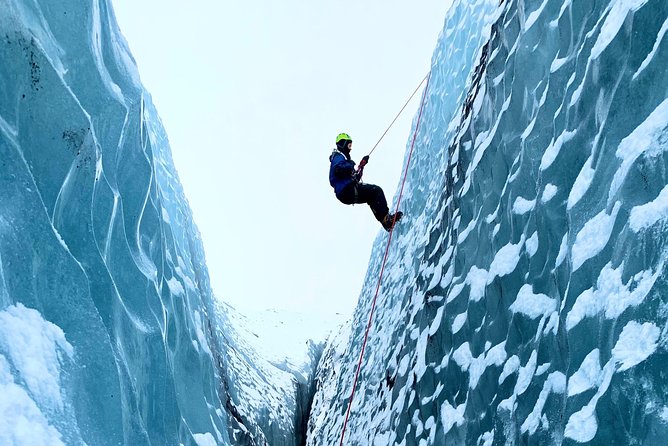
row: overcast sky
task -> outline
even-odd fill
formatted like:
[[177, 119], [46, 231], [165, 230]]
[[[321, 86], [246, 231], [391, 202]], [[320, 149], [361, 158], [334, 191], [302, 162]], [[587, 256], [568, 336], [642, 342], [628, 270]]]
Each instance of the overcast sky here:
[[[354, 140], [352, 156], [357, 161], [370, 150], [426, 73], [451, 0], [420, 0], [412, 2], [393, 0], [251, 1], [113, 0], [118, 22], [136, 60], [143, 83], [152, 96], [169, 136], [174, 160], [203, 240], [215, 295], [243, 311], [271, 308], [326, 314], [352, 312], [362, 286], [373, 241], [382, 229], [366, 205], [345, 206], [337, 201], [328, 182], [329, 157], [338, 132], [348, 132]], [[419, 105], [418, 95], [373, 154], [365, 171], [365, 182], [381, 185], [391, 201], [399, 183], [410, 125]]]

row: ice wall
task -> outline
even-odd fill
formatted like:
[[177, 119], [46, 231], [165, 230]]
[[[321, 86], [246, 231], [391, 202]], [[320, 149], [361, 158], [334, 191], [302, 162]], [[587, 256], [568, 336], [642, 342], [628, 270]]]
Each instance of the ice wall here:
[[0, 422], [1, 444], [193, 444], [198, 440], [227, 442], [227, 425], [219, 396], [217, 371], [210, 350], [212, 299], [200, 241], [172, 163], [167, 140], [152, 103], [141, 86], [133, 60], [118, 29], [107, 1], [11, 1], [4, 3], [0, 12], [0, 305], [0, 318], [10, 322], [0, 325], [0, 384], [22, 395], [21, 401], [0, 395], [4, 413], [14, 414]]
[[[668, 3], [662, 0], [570, 1], [458, 1], [449, 13], [433, 57], [432, 78], [401, 208], [407, 213], [395, 232], [344, 444], [353, 445], [631, 444], [665, 444], [668, 440], [668, 382], [665, 377], [668, 308], [666, 280], [668, 191]], [[323, 355], [309, 431], [309, 445], [338, 445], [387, 236], [383, 233], [377, 239], [353, 324], [343, 329]]]
[[149, 95], [141, 85], [134, 62], [107, 0], [6, 0], [0, 7], [0, 445], [232, 445], [296, 445], [297, 408], [304, 405], [296, 373], [283, 372], [262, 359], [230, 329], [225, 311], [215, 301], [209, 283], [202, 245], [171, 158], [167, 137]]

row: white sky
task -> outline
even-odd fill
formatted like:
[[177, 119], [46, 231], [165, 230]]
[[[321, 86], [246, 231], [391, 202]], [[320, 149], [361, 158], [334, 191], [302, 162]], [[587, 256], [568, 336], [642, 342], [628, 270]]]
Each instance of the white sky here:
[[[252, 1], [112, 0], [118, 21], [136, 60], [143, 83], [150, 92], [169, 135], [174, 160], [203, 239], [212, 283], [216, 295], [243, 312], [270, 308], [319, 314], [352, 313], [365, 277], [372, 243], [381, 228], [366, 205], [346, 206], [337, 201], [328, 182], [329, 157], [338, 132], [348, 132], [354, 140], [352, 155], [356, 162], [371, 149], [427, 71], [448, 8], [452, 0], [422, 0], [411, 2], [394, 0]], [[381, 185], [390, 202], [398, 186], [410, 125], [420, 103], [417, 95], [374, 153], [365, 171], [365, 182]]]

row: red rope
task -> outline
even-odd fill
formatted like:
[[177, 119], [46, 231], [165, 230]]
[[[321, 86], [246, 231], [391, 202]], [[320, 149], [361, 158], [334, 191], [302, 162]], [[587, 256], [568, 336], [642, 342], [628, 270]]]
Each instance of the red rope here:
[[[390, 244], [392, 239], [393, 230], [390, 230], [385, 252], [372, 306], [358, 363], [351, 394], [347, 406], [346, 415], [341, 436], [340, 446], [343, 446], [344, 437], [358, 380], [362, 364], [363, 357], [373, 319], [377, 299], [386, 263], [388, 257]], [[421, 118], [430, 78], [431, 71], [427, 76], [427, 82], [424, 90], [417, 121], [405, 170], [400, 192], [395, 210], [394, 216], [393, 227], [396, 220], [396, 212], [400, 206], [408, 170], [411, 160], [415, 142]]]

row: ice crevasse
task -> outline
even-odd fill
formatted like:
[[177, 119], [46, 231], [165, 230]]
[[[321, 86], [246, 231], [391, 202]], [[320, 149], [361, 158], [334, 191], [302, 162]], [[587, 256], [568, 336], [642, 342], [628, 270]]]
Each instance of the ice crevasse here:
[[378, 234], [356, 312], [322, 352], [313, 347], [308, 367], [278, 366], [258, 354], [239, 315], [215, 299], [209, 283], [201, 241], [173, 164], [165, 132], [118, 27], [109, 0], [7, 0], [0, 13], [0, 444], [338, 445], [348, 403], [352, 404], [344, 445], [661, 444], [668, 442], [668, 392], [664, 369], [668, 312], [666, 307], [668, 99], [668, 4], [664, 0], [542, 1], [456, 0], [447, 15], [432, 58], [430, 81], [408, 171], [401, 207], [407, 213], [395, 231], [355, 397], [348, 401], [387, 239], [385, 231]]

